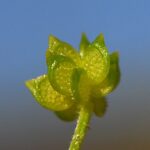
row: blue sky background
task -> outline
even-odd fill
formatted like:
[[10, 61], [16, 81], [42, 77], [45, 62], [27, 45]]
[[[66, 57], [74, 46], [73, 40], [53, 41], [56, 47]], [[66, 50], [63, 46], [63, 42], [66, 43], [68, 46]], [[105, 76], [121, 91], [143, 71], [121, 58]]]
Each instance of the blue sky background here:
[[[17, 150], [21, 149], [36, 150], [44, 148], [46, 150], [50, 148], [49, 144], [56, 150], [59, 142], [61, 148], [65, 150], [72, 133], [73, 127], [72, 123], [68, 125], [60, 122], [53, 114], [46, 111], [36, 104], [28, 91], [24, 85], [24, 81], [37, 76], [46, 72], [45, 56], [45, 52], [48, 45], [48, 36], [52, 34], [78, 48], [78, 45], [82, 32], [86, 32], [91, 41], [101, 32], [104, 34], [106, 43], [110, 51], [118, 50], [120, 54], [120, 63], [122, 75], [122, 79], [120, 85], [114, 94], [110, 97], [111, 101], [108, 110], [108, 114], [103, 120], [95, 119], [92, 123], [93, 129], [84, 145], [86, 150], [91, 149], [90, 145], [98, 147], [94, 150], [99, 150], [98, 146], [109, 149], [108, 144], [113, 149], [117, 150], [125, 148], [127, 150], [134, 146], [133, 149], [150, 147], [146, 141], [150, 140], [150, 134], [147, 133], [148, 126], [150, 123], [148, 113], [150, 113], [150, 98], [149, 94], [150, 90], [150, 27], [150, 0], [115, 0], [111, 1], [105, 0], [78, 0], [74, 1], [68, 0], [25, 0], [1, 0], [0, 3], [0, 149], [6, 150], [12, 148]], [[142, 133], [145, 138], [143, 141], [137, 137]], [[119, 139], [123, 146], [117, 145]], [[130, 134], [125, 134], [125, 131], [130, 131]], [[112, 135], [118, 133], [115, 139]], [[130, 124], [124, 124], [130, 121]], [[121, 120], [122, 124], [118, 125]], [[63, 138], [62, 133], [65, 134]]]

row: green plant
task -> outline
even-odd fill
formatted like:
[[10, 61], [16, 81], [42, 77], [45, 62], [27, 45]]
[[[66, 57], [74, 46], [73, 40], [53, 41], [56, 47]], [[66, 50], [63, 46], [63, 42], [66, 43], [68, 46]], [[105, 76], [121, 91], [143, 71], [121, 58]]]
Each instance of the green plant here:
[[80, 50], [79, 54], [71, 45], [62, 41], [51, 35], [49, 38], [49, 46], [46, 52], [46, 60], [48, 71], [48, 73], [31, 80], [26, 81], [26, 85], [40, 105], [49, 110], [54, 111], [57, 116], [61, 119], [67, 121], [72, 121], [78, 118], [76, 127], [70, 146], [69, 150], [79, 150], [85, 136], [91, 116], [93, 113], [97, 116], [101, 117], [104, 113], [107, 105], [106, 101], [105, 96], [115, 89], [118, 84], [120, 79], [119, 62], [118, 57], [118, 53], [116, 52], [109, 54], [105, 44], [103, 35], [101, 33], [91, 44], [83, 32], [80, 44]]

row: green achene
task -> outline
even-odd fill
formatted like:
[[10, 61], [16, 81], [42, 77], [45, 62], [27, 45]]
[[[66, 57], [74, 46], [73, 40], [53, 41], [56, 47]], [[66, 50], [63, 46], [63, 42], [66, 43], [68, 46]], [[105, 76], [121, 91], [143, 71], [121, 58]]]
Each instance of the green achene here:
[[79, 150], [83, 141], [86, 132], [88, 128], [88, 124], [93, 113], [98, 117], [102, 117], [105, 113], [107, 106], [107, 102], [105, 97], [116, 88], [119, 83], [120, 79], [119, 58], [118, 52], [114, 52], [110, 55], [106, 46], [103, 34], [98, 35], [93, 42], [89, 41], [85, 33], [83, 33], [81, 39], [79, 46], [80, 51], [78, 52], [69, 44], [60, 40], [54, 36], [50, 35], [49, 39], [49, 43], [46, 54], [47, 73], [36, 78], [26, 81], [26, 85], [38, 103], [45, 108], [54, 112], [59, 119], [66, 121], [72, 121], [78, 119], [76, 128], [70, 145], [69, 150]]

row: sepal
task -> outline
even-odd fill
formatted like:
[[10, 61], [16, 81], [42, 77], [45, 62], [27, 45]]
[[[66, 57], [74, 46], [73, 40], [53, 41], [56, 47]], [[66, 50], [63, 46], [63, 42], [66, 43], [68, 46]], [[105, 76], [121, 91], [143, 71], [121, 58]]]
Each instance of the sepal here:
[[43, 75], [34, 79], [26, 81], [26, 83], [25, 83], [29, 90], [32, 94], [38, 103], [45, 108], [49, 110], [58, 111], [66, 110], [72, 106], [73, 102], [71, 99], [71, 97], [68, 97], [60, 94], [56, 91], [54, 90], [49, 81], [47, 75]]
[[115, 89], [119, 83], [120, 81], [120, 75], [119, 60], [119, 56], [118, 52], [113, 52], [110, 56], [110, 67], [109, 72], [105, 80], [97, 87], [96, 91], [102, 95], [100, 96], [105, 96], [114, 90], [115, 90]]

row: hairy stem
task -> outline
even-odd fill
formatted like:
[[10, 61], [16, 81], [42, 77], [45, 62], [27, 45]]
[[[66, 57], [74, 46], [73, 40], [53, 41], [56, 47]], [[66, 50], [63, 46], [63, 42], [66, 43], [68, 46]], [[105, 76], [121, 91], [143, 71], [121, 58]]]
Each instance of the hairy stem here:
[[87, 130], [89, 126], [89, 122], [91, 117], [92, 107], [92, 105], [82, 105], [81, 110], [80, 108], [79, 116], [77, 122], [77, 123], [74, 134], [72, 138], [72, 140], [70, 144], [69, 150], [80, 150], [81, 145], [83, 141]]

